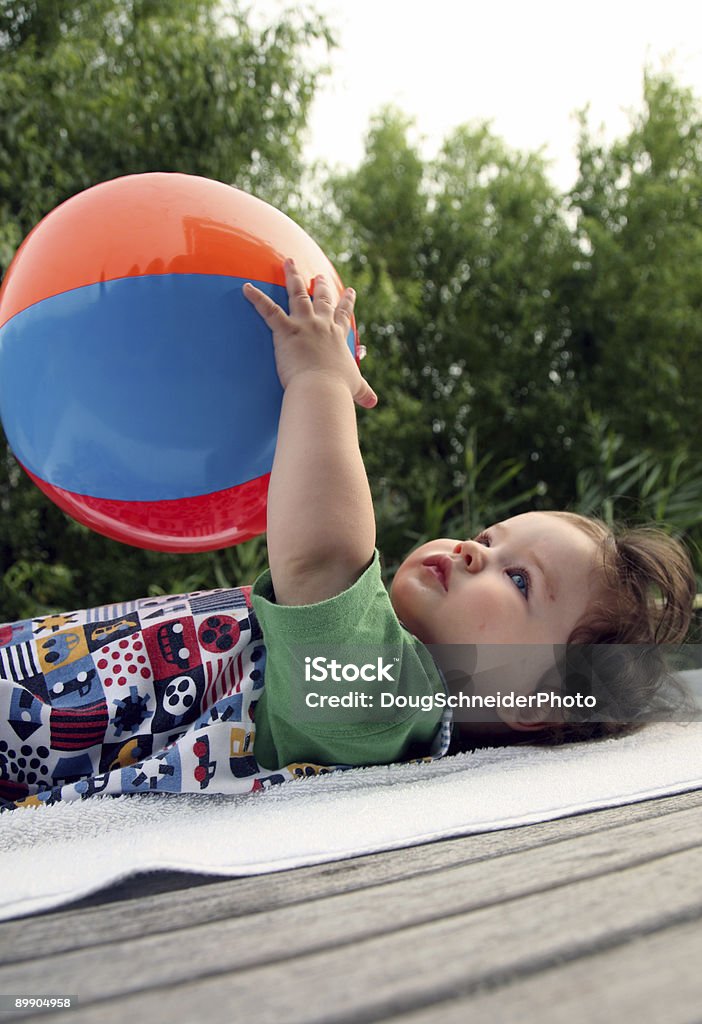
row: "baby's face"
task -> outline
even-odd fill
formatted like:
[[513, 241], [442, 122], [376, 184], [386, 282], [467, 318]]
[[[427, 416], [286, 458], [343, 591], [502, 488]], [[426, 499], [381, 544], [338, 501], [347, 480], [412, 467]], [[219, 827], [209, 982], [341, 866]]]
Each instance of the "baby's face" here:
[[[451, 692], [462, 692], [468, 682], [472, 694], [484, 696], [510, 691], [516, 695], [531, 695], [539, 681], [555, 666], [554, 646], [565, 644], [598, 593], [598, 545], [573, 523], [544, 512], [523, 514], [493, 526], [473, 540], [437, 539], [412, 552], [399, 568], [392, 585], [391, 600], [398, 617], [413, 634], [432, 647], [432, 654], [443, 670]], [[518, 711], [458, 712], [457, 721], [462, 732], [475, 736], [498, 725], [513, 729], [532, 728]], [[453, 645], [470, 645], [467, 652]]]
[[597, 584], [597, 543], [574, 524], [545, 512], [530, 512], [499, 523], [472, 540], [440, 539], [426, 543], [408, 556], [397, 572], [391, 590], [391, 601], [398, 617], [413, 634], [426, 644], [545, 645], [565, 644], [595, 596]]

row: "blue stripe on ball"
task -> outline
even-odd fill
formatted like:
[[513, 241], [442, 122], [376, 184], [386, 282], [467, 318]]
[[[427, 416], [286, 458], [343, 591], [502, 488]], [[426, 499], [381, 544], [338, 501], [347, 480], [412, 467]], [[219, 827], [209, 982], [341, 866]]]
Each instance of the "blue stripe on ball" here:
[[[243, 278], [214, 275], [169, 274], [126, 278], [83, 287], [44, 300], [20, 312], [0, 329], [0, 403], [6, 435], [18, 459], [44, 481], [78, 494], [132, 501], [154, 501], [198, 496], [231, 487], [270, 472], [282, 397], [269, 330], [242, 295]], [[262, 281], [255, 284], [287, 308], [286, 289]]]

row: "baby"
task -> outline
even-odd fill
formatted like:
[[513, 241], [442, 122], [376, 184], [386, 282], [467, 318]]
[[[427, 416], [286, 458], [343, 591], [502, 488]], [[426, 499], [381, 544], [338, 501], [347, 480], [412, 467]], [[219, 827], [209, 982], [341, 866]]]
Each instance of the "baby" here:
[[[327, 281], [316, 278], [312, 300], [293, 263], [285, 263], [290, 314], [250, 284], [244, 292], [273, 332], [277, 369], [285, 394], [268, 504], [269, 577], [267, 596], [279, 606], [311, 605], [333, 599], [350, 589], [367, 587], [374, 597], [375, 641], [397, 641], [398, 628], [417, 649], [428, 647], [454, 698], [468, 689], [481, 700], [456, 714], [458, 746], [522, 738], [557, 741], [621, 732], [667, 711], [679, 696], [665, 672], [658, 645], [681, 643], [689, 626], [697, 582], [684, 547], [656, 529], [638, 529], [616, 536], [601, 522], [562, 512], [530, 512], [495, 525], [472, 540], [437, 539], [410, 553], [394, 576], [389, 604], [378, 579], [373, 508], [357, 438], [353, 403], [372, 409], [378, 399], [361, 374], [346, 345], [355, 296], [349, 288], [335, 304]], [[561, 702], [533, 696], [561, 693], [585, 682], [589, 689], [584, 712], [563, 716]], [[256, 751], [271, 760], [278, 746], [274, 731], [266, 725], [266, 742], [260, 735]], [[258, 729], [283, 695], [267, 685]], [[370, 642], [372, 633], [350, 617], [344, 624], [345, 633]], [[411, 732], [404, 732], [391, 757], [406, 756]], [[420, 740], [431, 717], [426, 713], [415, 716]], [[499, 705], [488, 700], [498, 689], [514, 698]], [[440, 684], [429, 666], [427, 686], [437, 691]], [[371, 760], [387, 761], [388, 747], [378, 749]], [[312, 638], [337, 637], [331, 627]]]
[[412, 552], [398, 569], [389, 595], [381, 579], [371, 495], [358, 443], [354, 403], [370, 409], [378, 402], [347, 347], [355, 296], [350, 288], [337, 300], [325, 278], [317, 277], [311, 299], [304, 280], [290, 260], [284, 263], [290, 313], [249, 283], [244, 293], [272, 331], [277, 369], [284, 393], [268, 499], [268, 570], [250, 587], [130, 602], [0, 626], [0, 809], [123, 793], [245, 793], [296, 777], [347, 767], [444, 756], [451, 750], [523, 739], [550, 741], [595, 737], [629, 729], [670, 707], [659, 645], [681, 642], [690, 620], [696, 581], [683, 546], [657, 531], [638, 530], [616, 538], [603, 524], [565, 512], [530, 512], [496, 524], [472, 539], [435, 539]]

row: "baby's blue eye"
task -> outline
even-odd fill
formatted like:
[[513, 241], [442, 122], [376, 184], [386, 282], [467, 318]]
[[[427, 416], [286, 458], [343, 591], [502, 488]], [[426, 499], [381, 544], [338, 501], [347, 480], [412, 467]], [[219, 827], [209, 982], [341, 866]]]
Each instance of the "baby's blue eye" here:
[[514, 582], [516, 587], [526, 596], [528, 593], [528, 580], [525, 574], [521, 572], [510, 572], [510, 577]]

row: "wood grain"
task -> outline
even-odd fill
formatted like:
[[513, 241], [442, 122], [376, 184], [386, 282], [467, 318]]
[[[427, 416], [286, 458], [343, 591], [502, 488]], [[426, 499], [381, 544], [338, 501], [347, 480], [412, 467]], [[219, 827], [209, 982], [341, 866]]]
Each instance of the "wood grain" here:
[[[305, 1024], [398, 1019], [405, 1024], [433, 1021], [590, 1020], [582, 1006], [616, 1008], [610, 1019], [631, 1019], [621, 1009], [634, 995], [641, 1006], [663, 1005], [666, 998], [686, 1014], [699, 992], [698, 971], [688, 966], [699, 961], [702, 908], [702, 792], [536, 825], [301, 870], [225, 882], [51, 914], [0, 926], [0, 942], [13, 961], [0, 968], [0, 993], [38, 991], [77, 993], [79, 1008], [53, 1016], [63, 1022], [108, 1022], [129, 1019], [223, 1022], [249, 1018], [256, 1024]], [[608, 1002], [595, 999], [595, 974], [614, 962], [622, 968], [608, 968]], [[557, 999], [568, 1009], [563, 1017], [547, 1017]], [[632, 950], [652, 961], [644, 973]], [[697, 1019], [664, 1015], [650, 1020]]]

